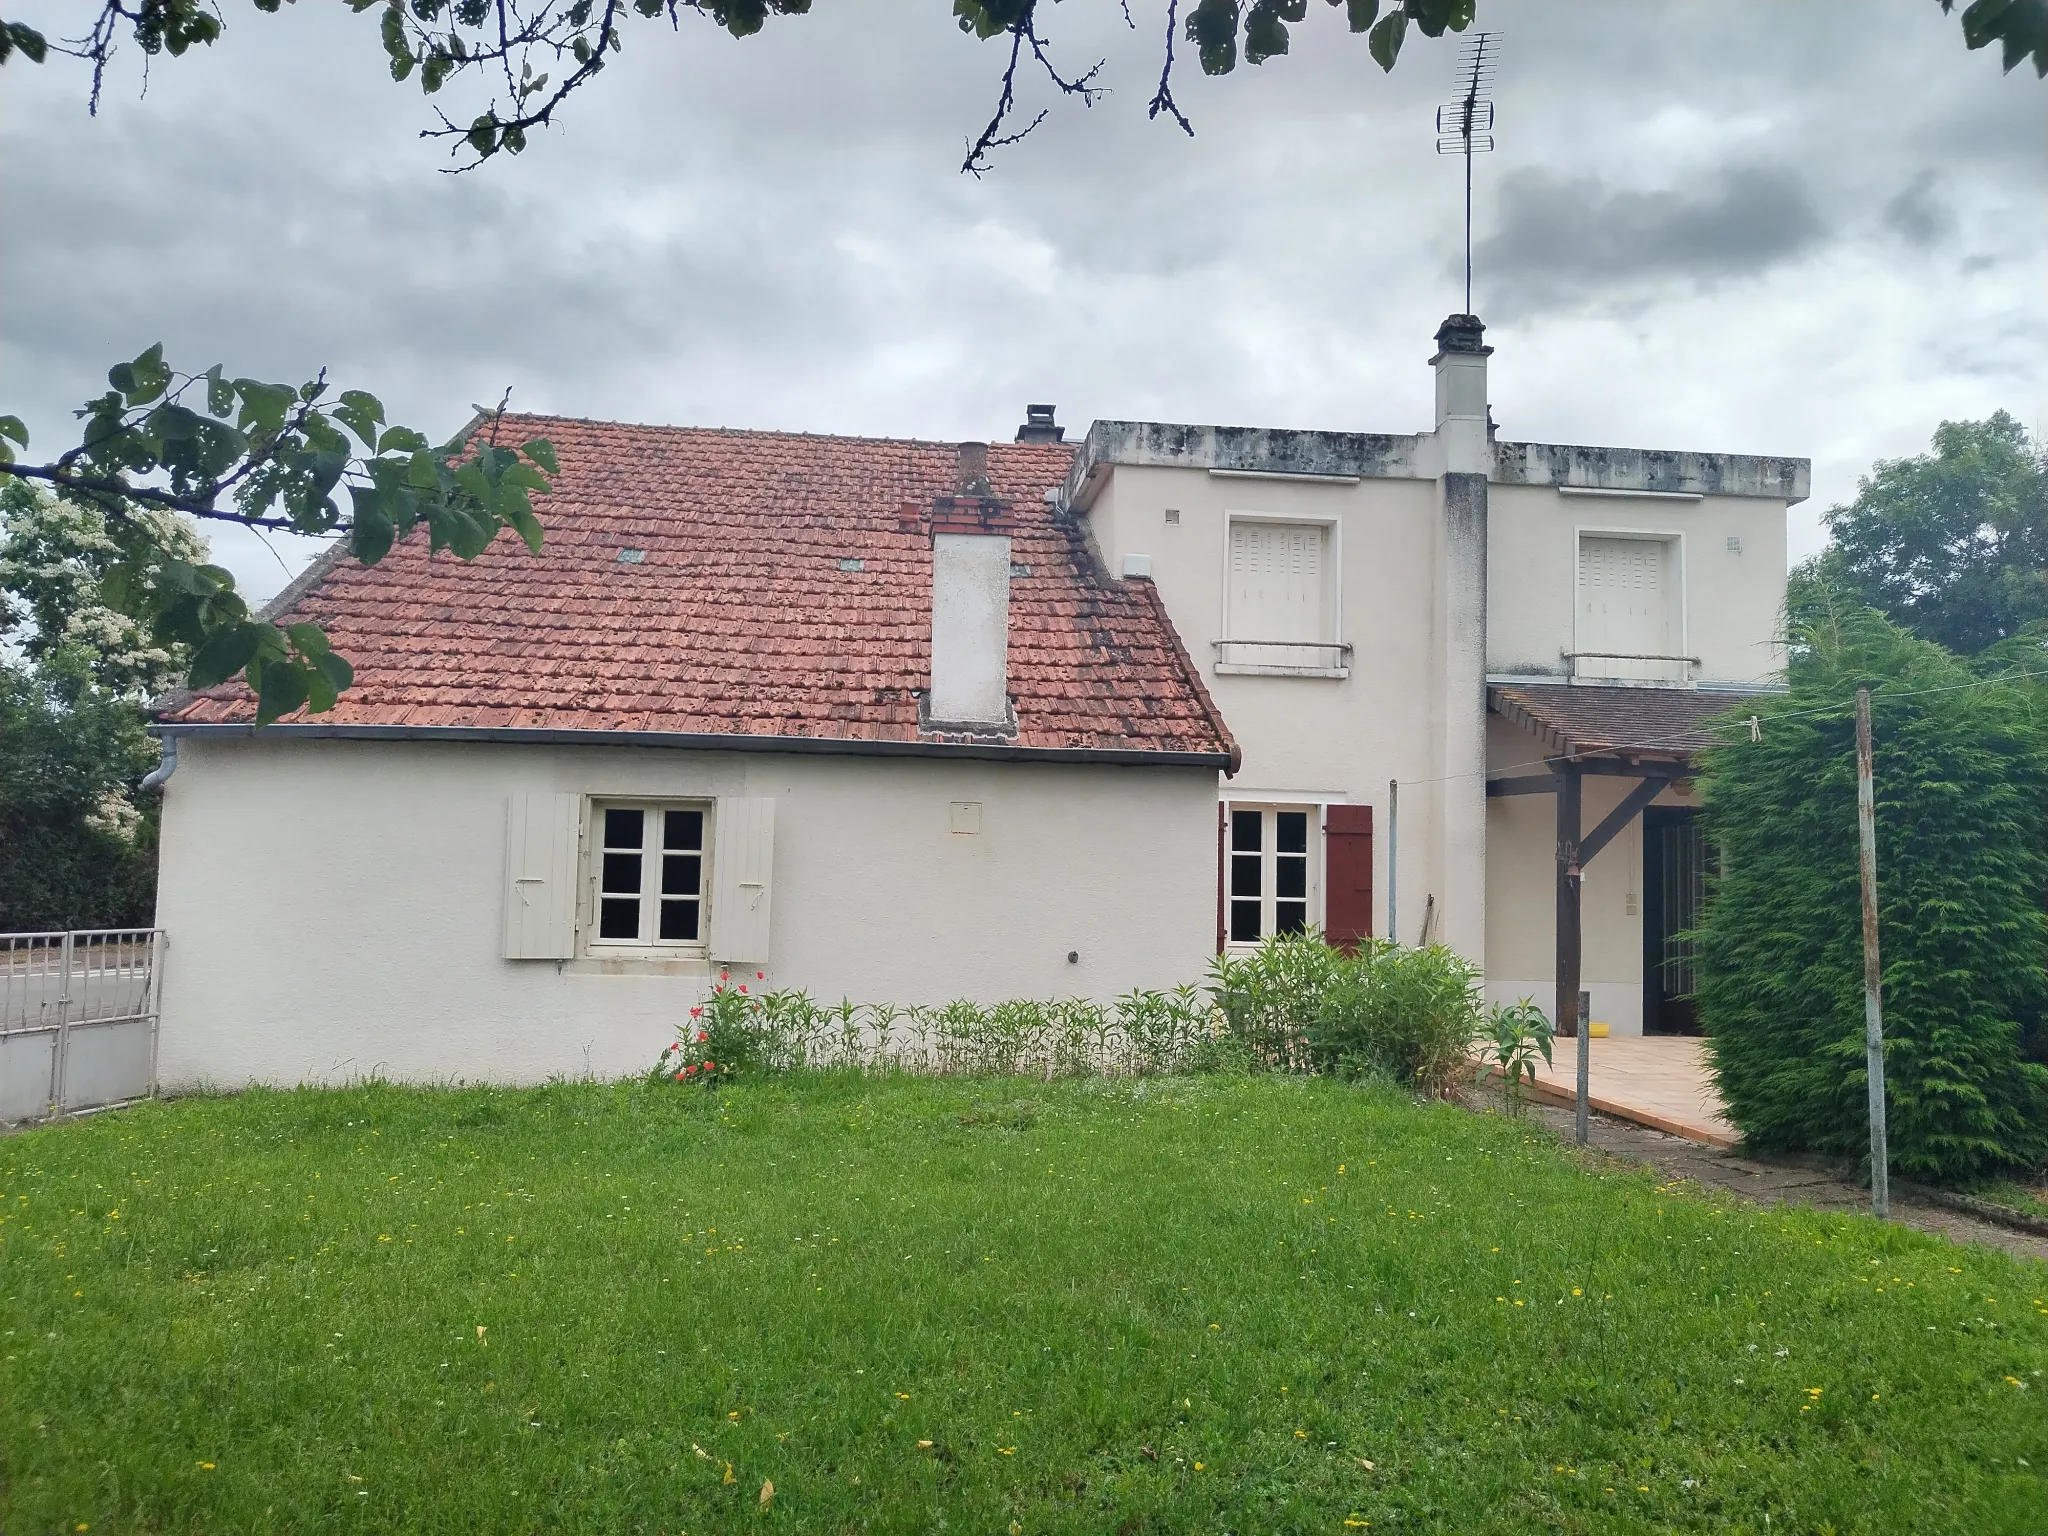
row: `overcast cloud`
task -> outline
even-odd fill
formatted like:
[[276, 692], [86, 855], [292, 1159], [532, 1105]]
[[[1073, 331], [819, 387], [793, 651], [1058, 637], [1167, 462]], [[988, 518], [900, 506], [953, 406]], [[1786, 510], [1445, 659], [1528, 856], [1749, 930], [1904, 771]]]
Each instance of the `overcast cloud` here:
[[[1049, 18], [1060, 57], [1079, 66], [1104, 56], [1113, 94], [1088, 111], [1068, 102], [979, 182], [955, 168], [993, 101], [1001, 55], [954, 30], [944, 0], [829, 0], [742, 43], [703, 23], [630, 29], [626, 54], [524, 156], [448, 177], [417, 89], [388, 81], [373, 23], [332, 0], [304, 0], [274, 19], [227, 0], [228, 35], [199, 56], [118, 67], [96, 121], [78, 68], [9, 64], [0, 78], [0, 407], [27, 417], [39, 448], [57, 444], [109, 363], [161, 338], [178, 364], [296, 380], [325, 364], [336, 381], [381, 393], [395, 418], [444, 433], [510, 386], [519, 408], [633, 420], [934, 437], [1009, 436], [1027, 400], [1053, 400], [1075, 434], [1094, 416], [1393, 431], [1427, 426], [1431, 333], [1461, 302], [1461, 177], [1434, 149], [1432, 106], [1454, 95], [1455, 49], [1418, 38], [1386, 77], [1328, 7], [1314, 6], [1290, 56], [1218, 81], [1181, 78], [1196, 139], [1144, 118], [1159, 47], [1154, 0], [1133, 0], [1135, 35], [1114, 0], [1066, 0]], [[1637, 0], [1484, 0], [1482, 17], [1505, 35], [1495, 153], [1478, 162], [1475, 301], [1494, 344], [1494, 413], [1511, 438], [1811, 456], [1816, 497], [1794, 513], [1794, 556], [1819, 547], [1818, 509], [1849, 495], [1874, 458], [1921, 451], [1937, 421], [2007, 408], [2039, 427], [2048, 359], [2043, 84], [1971, 52], [1931, 0], [1641, 5]], [[254, 591], [269, 592], [305, 553], [224, 533], [215, 547]], [[23, 11], [59, 33], [80, 14], [74, 0]]]

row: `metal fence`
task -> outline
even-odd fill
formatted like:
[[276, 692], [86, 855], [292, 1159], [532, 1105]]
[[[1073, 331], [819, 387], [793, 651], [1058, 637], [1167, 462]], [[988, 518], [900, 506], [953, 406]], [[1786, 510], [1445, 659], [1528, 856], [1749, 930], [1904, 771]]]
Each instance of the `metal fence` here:
[[0, 1123], [23, 1122], [148, 1096], [155, 1092], [159, 984], [164, 933], [156, 928], [0, 934]]

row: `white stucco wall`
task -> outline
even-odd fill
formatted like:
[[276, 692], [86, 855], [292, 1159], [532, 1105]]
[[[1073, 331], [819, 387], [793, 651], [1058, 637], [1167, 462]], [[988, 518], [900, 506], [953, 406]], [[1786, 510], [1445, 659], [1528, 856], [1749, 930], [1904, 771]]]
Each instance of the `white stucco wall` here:
[[1007, 657], [1011, 539], [1004, 535], [940, 533], [933, 536], [933, 584], [929, 718], [941, 722], [1003, 723], [1008, 716]]
[[[708, 980], [704, 962], [655, 967], [502, 959], [506, 799], [540, 791], [610, 798], [775, 797], [770, 986], [803, 987], [822, 1000], [914, 1002], [1114, 994], [1198, 979], [1212, 949], [1215, 878], [1215, 776], [1208, 770], [670, 751], [650, 748], [187, 738], [165, 796], [158, 920], [168, 933], [159, 1070], [166, 1087], [343, 1081], [378, 1073], [399, 1080], [535, 1082], [553, 1076], [615, 1076], [648, 1069]], [[954, 801], [981, 803], [979, 835], [950, 831]]]
[[1715, 496], [1689, 501], [1633, 496], [1569, 496], [1553, 488], [1494, 484], [1490, 489], [1488, 671], [1494, 674], [1558, 674], [1565, 668], [1561, 653], [1574, 650], [1577, 545], [1579, 532], [1640, 532], [1676, 536], [1683, 579], [1682, 652], [1702, 659], [1694, 681], [1729, 684], [1764, 682], [1782, 669], [1785, 660], [1777, 639], [1787, 573], [1786, 504], [1780, 500]]
[[[1352, 485], [1214, 476], [1205, 470], [1118, 465], [1086, 513], [1089, 535], [1109, 571], [1121, 572], [1125, 555], [1146, 554], [1168, 613], [1244, 753], [1242, 770], [1222, 787], [1224, 797], [1245, 801], [1304, 796], [1375, 807], [1374, 931], [1385, 932], [1388, 780], [1396, 777], [1419, 786], [1402, 792], [1399, 914], [1404, 938], [1413, 943], [1428, 893], [1441, 891], [1441, 793], [1431, 781], [1443, 722], [1429, 683], [1442, 666], [1435, 647], [1438, 490], [1433, 480], [1369, 479]], [[1219, 674], [1214, 641], [1223, 637], [1227, 517], [1233, 512], [1316, 521], [1334, 518], [1333, 555], [1338, 567], [1341, 638], [1354, 647], [1348, 679]], [[1180, 512], [1177, 524], [1165, 521], [1168, 507]]]

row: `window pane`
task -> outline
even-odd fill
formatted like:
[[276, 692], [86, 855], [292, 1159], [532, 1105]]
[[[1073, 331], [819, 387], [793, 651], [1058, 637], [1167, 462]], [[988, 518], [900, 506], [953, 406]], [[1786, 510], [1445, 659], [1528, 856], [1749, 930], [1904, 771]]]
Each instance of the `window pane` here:
[[1276, 813], [1277, 833], [1277, 851], [1281, 853], [1305, 853], [1307, 849], [1307, 812], [1283, 811]]
[[1280, 856], [1275, 860], [1275, 896], [1284, 899], [1301, 899], [1306, 897], [1306, 876], [1307, 860], [1302, 857]]
[[695, 896], [701, 891], [701, 858], [697, 855], [665, 854], [663, 860], [662, 893], [666, 896]]
[[1261, 858], [1257, 855], [1233, 855], [1231, 862], [1231, 894], [1235, 897], [1258, 897], [1261, 893]]
[[1283, 934], [1301, 933], [1306, 929], [1306, 904], [1302, 902], [1276, 901], [1275, 908], [1276, 932]]
[[1254, 943], [1260, 939], [1260, 903], [1256, 901], [1232, 901], [1231, 907], [1230, 938], [1232, 942]]
[[605, 898], [601, 903], [599, 934], [601, 938], [631, 940], [640, 938], [640, 901], [636, 896], [624, 899]]
[[643, 845], [643, 830], [644, 812], [638, 809], [611, 808], [604, 812], [604, 848], [640, 849]]
[[665, 900], [661, 903], [660, 938], [668, 941], [693, 940], [699, 938], [699, 902], [694, 899]]
[[1237, 851], [1258, 852], [1263, 846], [1262, 826], [1264, 813], [1254, 810], [1240, 810], [1232, 812], [1232, 826], [1231, 847]]
[[642, 856], [637, 853], [608, 853], [602, 857], [602, 891], [609, 894], [627, 894], [637, 896], [641, 889]]
[[664, 849], [697, 851], [702, 850], [703, 812], [672, 810], [665, 812]]

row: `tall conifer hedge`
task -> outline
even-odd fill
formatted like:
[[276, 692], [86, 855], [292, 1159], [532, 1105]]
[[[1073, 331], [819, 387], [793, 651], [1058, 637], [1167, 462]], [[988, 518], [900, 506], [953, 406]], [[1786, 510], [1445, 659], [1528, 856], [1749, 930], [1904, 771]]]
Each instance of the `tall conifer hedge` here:
[[1795, 588], [1789, 692], [1754, 707], [1762, 737], [1753, 741], [1746, 711], [1704, 761], [1701, 781], [1710, 837], [1721, 857], [1700, 931], [1699, 1000], [1710, 1053], [1732, 1120], [1755, 1145], [1868, 1160], [1853, 701], [1858, 686], [1871, 688], [1891, 1166], [1909, 1176], [1952, 1183], [2039, 1164], [2048, 1156], [2048, 1068], [2035, 1061], [2048, 993], [2048, 803], [2048, 737], [2029, 682], [1980, 678], [1938, 646], [1909, 636], [1877, 614], [1810, 587]]

